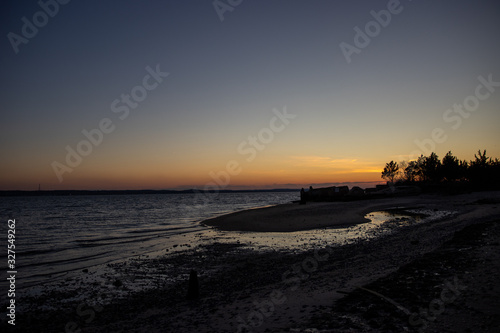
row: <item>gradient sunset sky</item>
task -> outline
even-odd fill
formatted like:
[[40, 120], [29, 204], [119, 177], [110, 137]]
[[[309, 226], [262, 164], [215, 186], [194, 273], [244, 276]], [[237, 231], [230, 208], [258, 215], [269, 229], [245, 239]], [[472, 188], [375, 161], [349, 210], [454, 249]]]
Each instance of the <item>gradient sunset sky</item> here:
[[[310, 184], [379, 182], [384, 163], [434, 151], [442, 158], [449, 149], [461, 159], [472, 160], [477, 149], [486, 149], [489, 156], [500, 157], [500, 4], [496, 1], [336, 1], [256, 0], [230, 1], [219, 1], [219, 14], [211, 1], [70, 1], [55, 10], [54, 0], [46, 0], [53, 17], [43, 14], [38, 1], [1, 1], [1, 72], [0, 190], [36, 190], [39, 183], [43, 189], [151, 189], [202, 188], [217, 176], [221, 184], [229, 180], [229, 188], [299, 188]], [[82, 131], [98, 128], [103, 120], [110, 119], [100, 142], [72, 168], [67, 162], [68, 146], [75, 151], [83, 140], [87, 140]], [[347, 59], [340, 45], [356, 45], [361, 46]], [[29, 38], [23, 37], [23, 26], [36, 20], [38, 32], [24, 28]], [[125, 103], [121, 97], [134, 92], [141, 101]], [[368, 23], [369, 42], [356, 35], [356, 26], [364, 33]], [[471, 111], [458, 111], [452, 107], [466, 103]], [[70, 168], [57, 176], [54, 166]], [[156, 71], [167, 73], [156, 80], [150, 73]], [[276, 114], [290, 114], [283, 122]], [[374, 10], [383, 24], [375, 23]], [[230, 176], [225, 178], [229, 162]]]

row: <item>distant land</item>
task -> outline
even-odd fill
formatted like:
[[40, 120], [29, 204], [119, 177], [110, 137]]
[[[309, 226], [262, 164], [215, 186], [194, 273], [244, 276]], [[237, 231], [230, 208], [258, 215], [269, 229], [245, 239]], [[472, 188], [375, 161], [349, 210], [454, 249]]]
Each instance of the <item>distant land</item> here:
[[[125, 195], [148, 194], [182, 194], [205, 193], [212, 193], [215, 191], [207, 191], [194, 189], [180, 190], [150, 190], [144, 189], [146, 190], [40, 190], [30, 191], [14, 190], [0, 191], [0, 197], [13, 196], [68, 196], [73, 195], [77, 196], [92, 195]], [[230, 193], [275, 192], [299, 192], [301, 189], [256, 189], [254, 190], [218, 190], [217, 193]]]

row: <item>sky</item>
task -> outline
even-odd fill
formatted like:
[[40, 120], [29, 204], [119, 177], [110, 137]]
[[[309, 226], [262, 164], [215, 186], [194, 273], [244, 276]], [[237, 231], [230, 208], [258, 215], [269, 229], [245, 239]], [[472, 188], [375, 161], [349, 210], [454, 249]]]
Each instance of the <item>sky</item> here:
[[44, 0], [39, 1], [1, 1], [0, 85], [0, 190], [37, 190], [83, 189], [294, 188], [332, 184], [375, 184], [382, 181], [380, 174], [386, 162], [406, 160], [434, 151], [442, 158], [450, 149], [459, 159], [472, 160], [477, 149], [486, 149], [488, 156], [500, 157], [500, 42], [500, 4], [496, 1], [419, 1], [233, 0], [91, 1]]

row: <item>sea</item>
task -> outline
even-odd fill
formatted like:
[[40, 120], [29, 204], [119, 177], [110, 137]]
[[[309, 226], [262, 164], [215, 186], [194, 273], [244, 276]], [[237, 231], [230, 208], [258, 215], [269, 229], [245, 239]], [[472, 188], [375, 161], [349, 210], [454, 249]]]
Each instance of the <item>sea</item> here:
[[[16, 309], [22, 312], [45, 310], [56, 311], [60, 305], [81, 302], [91, 305], [103, 305], [116, 298], [126, 298], [132, 293], [156, 288], [167, 283], [175, 283], [186, 280], [189, 272], [182, 269], [185, 264], [191, 266], [190, 258], [209, 255], [211, 246], [235, 247], [244, 251], [283, 252], [290, 254], [348, 244], [360, 244], [366, 240], [397, 232], [400, 228], [433, 221], [449, 215], [455, 212], [430, 210], [423, 207], [392, 211], [375, 211], [366, 215], [367, 223], [292, 232], [258, 232], [224, 231], [202, 224], [204, 220], [237, 211], [270, 206], [296, 201], [300, 196], [298, 192], [251, 192], [205, 193], [92, 195], [43, 196], [16, 196], [0, 198], [1, 233], [4, 244], [4, 259], [0, 261], [0, 290], [6, 293], [13, 285], [6, 279], [15, 271]], [[8, 267], [7, 245], [15, 244], [14, 267]], [[15, 220], [15, 238], [8, 239], [9, 220]], [[225, 263], [223, 259], [220, 266], [212, 266], [202, 274], [208, 275], [224, 267]], [[178, 263], [173, 266], [163, 263], [165, 259], [171, 259]], [[116, 283], [125, 279], [126, 287], [117, 287]]]
[[[233, 192], [231, 193], [202, 193], [98, 195], [60, 196], [29, 196], [1, 197], [0, 202], [0, 215], [3, 220], [0, 230], [6, 249], [7, 239], [8, 219], [15, 219], [15, 267], [18, 283], [25, 287], [44, 283], [61, 277], [72, 271], [80, 271], [92, 267], [122, 260], [135, 256], [159, 252], [165, 249], [174, 247], [186, 241], [184, 236], [202, 232], [209, 228], [199, 223], [204, 220], [236, 211], [291, 202], [299, 197], [299, 192]], [[7, 267], [7, 254], [1, 265], [2, 273], [12, 270]], [[5, 287], [5, 277], [0, 286]]]

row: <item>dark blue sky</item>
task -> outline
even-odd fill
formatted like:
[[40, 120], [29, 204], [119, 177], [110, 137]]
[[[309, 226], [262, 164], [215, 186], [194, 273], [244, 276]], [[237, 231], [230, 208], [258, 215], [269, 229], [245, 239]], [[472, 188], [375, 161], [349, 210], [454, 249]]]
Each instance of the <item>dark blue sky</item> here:
[[[42, 9], [36, 1], [4, 1], [1, 5], [1, 98], [2, 104], [0, 141], [2, 156], [0, 189], [31, 188], [42, 182], [48, 188], [164, 188], [206, 184], [210, 179], [209, 173], [224, 169], [229, 159], [238, 161], [243, 170], [231, 179], [231, 185], [260, 186], [271, 184], [377, 180], [384, 163], [392, 159], [404, 158], [420, 148], [417, 143], [430, 138], [434, 129], [441, 128], [447, 137], [443, 142], [435, 142], [435, 151], [442, 157], [449, 149], [461, 158], [470, 159], [478, 148], [486, 148], [491, 155], [500, 156], [499, 111], [500, 92], [492, 92], [468, 117], [453, 121], [444, 119], [445, 111], [474, 93], [480, 76], [500, 82], [500, 48], [498, 42], [500, 7], [497, 1], [401, 1], [391, 19], [348, 64], [340, 46], [342, 42], [354, 45], [355, 27], [364, 30], [367, 23], [374, 20], [371, 11], [387, 10], [389, 1], [243, 1], [220, 19], [211, 1], [73, 1], [62, 6], [16, 54], [8, 38], [10, 31], [22, 36], [23, 16], [30, 21]], [[247, 162], [236, 148], [269, 124], [274, 109], [285, 108], [296, 118], [262, 150], [254, 161]], [[112, 102], [142, 83], [147, 69], [157, 67], [170, 74], [121, 121], [111, 107]], [[65, 163], [67, 145], [75, 149], [83, 139], [82, 129], [91, 130], [104, 118], [110, 118], [115, 128], [74, 168]], [[63, 173], [61, 183], [54, 168], [54, 161], [73, 170]]]

